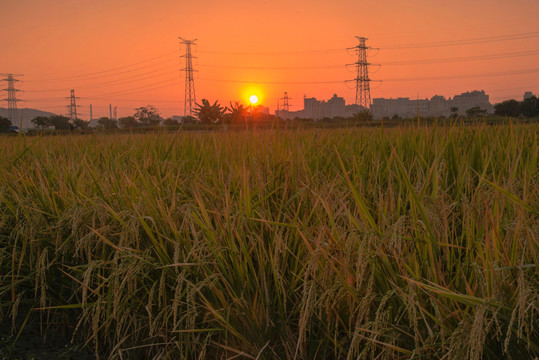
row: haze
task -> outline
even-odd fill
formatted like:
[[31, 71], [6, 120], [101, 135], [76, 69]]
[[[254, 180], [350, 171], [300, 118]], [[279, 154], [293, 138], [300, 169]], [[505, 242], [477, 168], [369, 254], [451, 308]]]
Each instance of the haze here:
[[[367, 45], [381, 49], [369, 52], [369, 61], [383, 66], [370, 68], [371, 78], [384, 81], [372, 84], [371, 97], [430, 97], [437, 94], [449, 96], [470, 90], [486, 90], [493, 103], [510, 98], [521, 99], [523, 91], [539, 91], [539, 28], [537, 24], [539, 5], [538, 0], [433, 2], [429, 1], [263, 1], [165, 1], [109, 0], [105, 1], [59, 0], [40, 1], [34, 0], [5, 1], [2, 5], [4, 17], [0, 25], [3, 41], [0, 72], [25, 74], [17, 87], [25, 91], [17, 96], [26, 101], [18, 105], [64, 114], [70, 89], [75, 89], [84, 119], [89, 117], [89, 104], [93, 104], [95, 117], [108, 115], [108, 105], [118, 106], [118, 116], [132, 115], [134, 107], [153, 103], [165, 116], [184, 114], [184, 83], [179, 36], [189, 39], [198, 38], [194, 68], [198, 71], [195, 80], [197, 102], [204, 98], [226, 105], [231, 101], [248, 102], [249, 95], [256, 94], [260, 102], [274, 111], [278, 100], [287, 90], [292, 110], [301, 109], [304, 96], [326, 99], [337, 93], [353, 104], [355, 90], [343, 81], [355, 77], [344, 65], [356, 61], [345, 49], [356, 45], [355, 35], [368, 37]], [[447, 42], [480, 38], [466, 45]]]

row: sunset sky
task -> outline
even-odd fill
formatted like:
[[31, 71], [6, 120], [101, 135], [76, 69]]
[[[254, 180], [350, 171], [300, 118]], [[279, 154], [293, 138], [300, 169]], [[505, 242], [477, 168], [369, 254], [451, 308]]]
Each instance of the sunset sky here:
[[152, 0], [0, 0], [2, 4], [0, 73], [24, 74], [17, 86], [21, 90], [19, 107], [27, 107], [65, 114], [70, 89], [75, 89], [82, 118], [89, 119], [89, 105], [93, 104], [93, 117], [108, 116], [108, 105], [118, 106], [118, 116], [132, 115], [135, 107], [153, 103], [164, 116], [183, 115], [185, 84], [179, 37], [198, 40], [194, 53], [198, 58], [194, 61], [196, 97], [199, 102], [203, 98], [226, 105], [231, 101], [248, 102], [249, 95], [256, 94], [262, 103], [273, 111], [286, 90], [290, 98], [291, 111], [303, 109], [303, 96], [328, 99], [335, 93], [353, 104], [355, 92], [353, 85], [344, 83], [355, 75], [343, 65], [357, 60], [346, 48], [357, 45], [356, 35], [368, 38], [367, 45], [381, 49], [369, 51], [369, 61], [382, 65], [370, 67], [371, 78], [384, 81], [371, 83], [371, 97], [392, 97], [429, 98], [435, 95], [451, 96], [470, 90], [485, 90], [494, 103], [510, 98], [522, 98], [524, 91], [539, 92], [539, 0], [420, 1], [278, 0], [269, 1], [221, 0]]

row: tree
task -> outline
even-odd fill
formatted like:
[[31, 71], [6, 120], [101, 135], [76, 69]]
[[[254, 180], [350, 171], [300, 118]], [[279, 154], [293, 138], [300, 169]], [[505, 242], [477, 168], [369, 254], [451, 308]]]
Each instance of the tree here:
[[72, 126], [69, 121], [69, 118], [59, 115], [54, 115], [49, 118], [49, 121], [50, 125], [54, 126], [55, 130], [71, 130]]
[[31, 121], [34, 125], [43, 129], [51, 125], [49, 117], [43, 116], [38, 116], [31, 120]]
[[226, 107], [224, 108], [219, 105], [217, 99], [212, 106], [206, 99], [202, 99], [202, 104], [196, 103], [195, 110], [199, 119], [203, 123], [208, 123], [206, 124], [216, 123], [222, 120], [227, 109]]
[[370, 111], [365, 109], [353, 115], [355, 120], [361, 122], [370, 121], [374, 120], [373, 115]]
[[182, 124], [194, 124], [198, 122], [198, 121], [195, 117], [191, 116], [187, 115], [189, 116], [184, 116], [182, 119]]
[[164, 120], [163, 121], [163, 125], [167, 127], [174, 127], [179, 126], [179, 124], [178, 120], [172, 118], [168, 118]]
[[106, 129], [114, 129], [118, 128], [118, 126], [116, 120], [107, 118], [108, 117], [102, 117], [97, 120], [98, 127], [100, 127]]
[[476, 106], [466, 110], [466, 116], [469, 118], [475, 118], [483, 116], [485, 116], [487, 112], [488, 111], [480, 108], [481, 107]]
[[144, 107], [135, 108], [136, 112], [134, 118], [139, 121], [141, 125], [148, 126], [158, 126], [161, 120], [161, 117], [158, 111], [153, 105], [148, 105]]
[[537, 97], [535, 96], [531, 96], [531, 97], [524, 99], [524, 101], [520, 103], [520, 111], [524, 116], [529, 117], [533, 117], [539, 115], [539, 102]]
[[123, 117], [119, 118], [119, 123], [120, 127], [125, 128], [132, 128], [136, 127], [140, 125], [138, 121], [136, 120], [134, 116], [126, 116], [128, 117]]
[[248, 115], [248, 108], [244, 107], [244, 105], [243, 104], [239, 104], [239, 102], [235, 102], [233, 105], [231, 101], [230, 103], [230, 108], [226, 109], [230, 112], [227, 112], [223, 118], [224, 121], [228, 123], [243, 123], [247, 121]]
[[496, 115], [505, 116], [516, 117], [520, 115], [520, 105], [518, 101], [514, 99], [510, 99], [510, 100], [503, 101], [502, 103], [497, 104], [494, 106]]
[[88, 128], [89, 126], [89, 122], [81, 119], [78, 119], [78, 118], [73, 121], [73, 125], [77, 128], [83, 130]]
[[5, 132], [9, 130], [9, 129], [12, 125], [11, 121], [7, 118], [0, 116], [0, 132]]
[[451, 107], [450, 110], [450, 117], [455, 118], [458, 116], [458, 111], [459, 111], [458, 107]]

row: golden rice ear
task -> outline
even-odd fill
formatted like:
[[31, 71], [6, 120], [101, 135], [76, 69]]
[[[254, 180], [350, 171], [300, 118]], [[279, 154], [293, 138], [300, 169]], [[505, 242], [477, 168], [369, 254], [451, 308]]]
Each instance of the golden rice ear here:
[[538, 356], [537, 234], [539, 230], [537, 215], [537, 124], [466, 125], [431, 123], [418, 125], [414, 121], [395, 127], [356, 127], [336, 128], [294, 128], [245, 130], [244, 124], [230, 124], [231, 131], [179, 131], [172, 133], [62, 135], [34, 137], [3, 137], [0, 165], [0, 355], [5, 340], [14, 351], [32, 334], [50, 339], [57, 328], [74, 343], [67, 345], [104, 358], [217, 358], [320, 359], [471, 358], [533, 358]]

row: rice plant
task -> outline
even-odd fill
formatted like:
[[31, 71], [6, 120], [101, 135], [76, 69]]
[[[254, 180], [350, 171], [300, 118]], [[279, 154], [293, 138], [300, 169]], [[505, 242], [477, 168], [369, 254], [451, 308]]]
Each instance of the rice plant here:
[[538, 125], [510, 125], [496, 126], [348, 129], [142, 134], [1, 138], [3, 153], [0, 161], [0, 326], [9, 328], [17, 342], [27, 326], [39, 326], [42, 337], [51, 329], [60, 329], [101, 359], [225, 359], [234, 357], [252, 359], [518, 359], [539, 357], [539, 216]]

